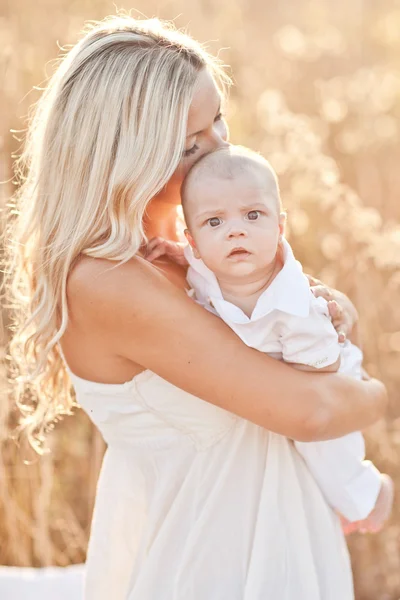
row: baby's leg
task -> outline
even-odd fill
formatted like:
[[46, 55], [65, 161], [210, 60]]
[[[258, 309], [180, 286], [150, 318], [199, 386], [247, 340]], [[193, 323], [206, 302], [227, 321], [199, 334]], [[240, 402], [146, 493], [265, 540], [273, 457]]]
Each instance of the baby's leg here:
[[386, 474], [381, 474], [382, 484], [375, 506], [369, 515], [363, 520], [349, 525], [356, 525], [356, 530], [362, 533], [370, 532], [373, 533], [379, 532], [383, 527], [385, 523], [389, 518], [392, 510], [394, 497], [394, 486], [393, 481], [390, 476]]

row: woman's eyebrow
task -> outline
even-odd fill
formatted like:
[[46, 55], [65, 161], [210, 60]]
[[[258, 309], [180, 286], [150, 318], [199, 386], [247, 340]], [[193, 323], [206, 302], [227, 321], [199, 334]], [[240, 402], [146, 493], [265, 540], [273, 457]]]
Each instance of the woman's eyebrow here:
[[[192, 137], [202, 132], [203, 130], [202, 128], [201, 130], [191, 133], [186, 136], [186, 139], [190, 137]], [[215, 116], [218, 116], [220, 114], [221, 108], [221, 100], [220, 100], [217, 111]]]

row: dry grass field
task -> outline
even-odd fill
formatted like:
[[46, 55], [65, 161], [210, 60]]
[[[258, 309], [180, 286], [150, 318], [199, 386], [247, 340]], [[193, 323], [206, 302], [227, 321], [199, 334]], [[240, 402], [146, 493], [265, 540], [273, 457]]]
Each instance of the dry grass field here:
[[[349, 294], [359, 309], [364, 337], [365, 365], [368, 371], [386, 382], [392, 399], [387, 419], [366, 432], [368, 453], [378, 467], [392, 475], [400, 496], [400, 384], [400, 2], [396, 0], [283, 0], [279, 2], [267, 0], [136, 0], [133, 13], [172, 19], [202, 41], [229, 65], [235, 82], [227, 111], [232, 140], [263, 152], [279, 173], [284, 205], [288, 212], [290, 241], [307, 271]], [[0, 565], [64, 565], [84, 560], [97, 475], [104, 445], [81, 411], [59, 423], [48, 441], [53, 451], [41, 459], [20, 451], [10, 437], [16, 417], [3, 376], [0, 392]], [[0, 66], [3, 84], [0, 99], [0, 181], [0, 203], [4, 207], [12, 191], [12, 154], [18, 152], [30, 106], [36, 101], [60, 47], [74, 43], [85, 19], [100, 19], [116, 11], [113, 2], [103, 0], [0, 0]], [[350, 542], [358, 600], [398, 600], [400, 596], [400, 510], [397, 503], [392, 518], [383, 532], [375, 536], [352, 535]], [[7, 339], [7, 312], [3, 307], [0, 337], [3, 347]]]

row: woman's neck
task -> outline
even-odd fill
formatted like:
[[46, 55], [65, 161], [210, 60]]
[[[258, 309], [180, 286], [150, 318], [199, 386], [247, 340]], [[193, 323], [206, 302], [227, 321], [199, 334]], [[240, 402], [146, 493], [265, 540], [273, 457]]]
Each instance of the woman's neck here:
[[177, 216], [177, 207], [180, 203], [179, 189], [167, 189], [154, 197], [147, 207], [144, 219], [144, 228], [146, 236], [149, 240], [155, 237], [160, 237], [174, 241], [178, 241], [176, 228]]

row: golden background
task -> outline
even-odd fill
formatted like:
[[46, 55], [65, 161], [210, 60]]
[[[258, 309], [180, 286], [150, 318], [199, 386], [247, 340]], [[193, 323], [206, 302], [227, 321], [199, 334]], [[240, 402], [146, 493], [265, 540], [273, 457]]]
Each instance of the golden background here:
[[[400, 414], [399, 410], [400, 356], [400, 144], [400, 2], [384, 0], [164, 0], [136, 0], [132, 14], [173, 19], [231, 66], [234, 82], [227, 114], [232, 141], [258, 149], [271, 161], [280, 178], [283, 202], [288, 212], [289, 237], [305, 270], [347, 293], [359, 309], [364, 336], [365, 365], [368, 371], [384, 380], [390, 392], [391, 403], [387, 419], [366, 431], [368, 454], [379, 468], [393, 476], [399, 494], [398, 456], [400, 443]], [[84, 560], [96, 480], [103, 450], [102, 442], [81, 411], [61, 422], [50, 438], [51, 454], [25, 465], [16, 444], [8, 438], [15, 413], [4, 382], [0, 389], [0, 564], [40, 566], [54, 564], [65, 565]], [[0, 206], [4, 206], [12, 193], [12, 154], [18, 152], [30, 106], [39, 98], [39, 90], [52, 70], [59, 48], [75, 42], [85, 19], [99, 19], [116, 12], [113, 2], [97, 0], [12, 0], [0, 0], [0, 66], [2, 77], [0, 104], [0, 181]], [[396, 502], [393, 517], [379, 535], [354, 535], [349, 538], [358, 600], [398, 600], [400, 596], [399, 511]], [[6, 342], [7, 309], [2, 307], [3, 324], [2, 345]], [[117, 7], [132, 10], [132, 4]]]

